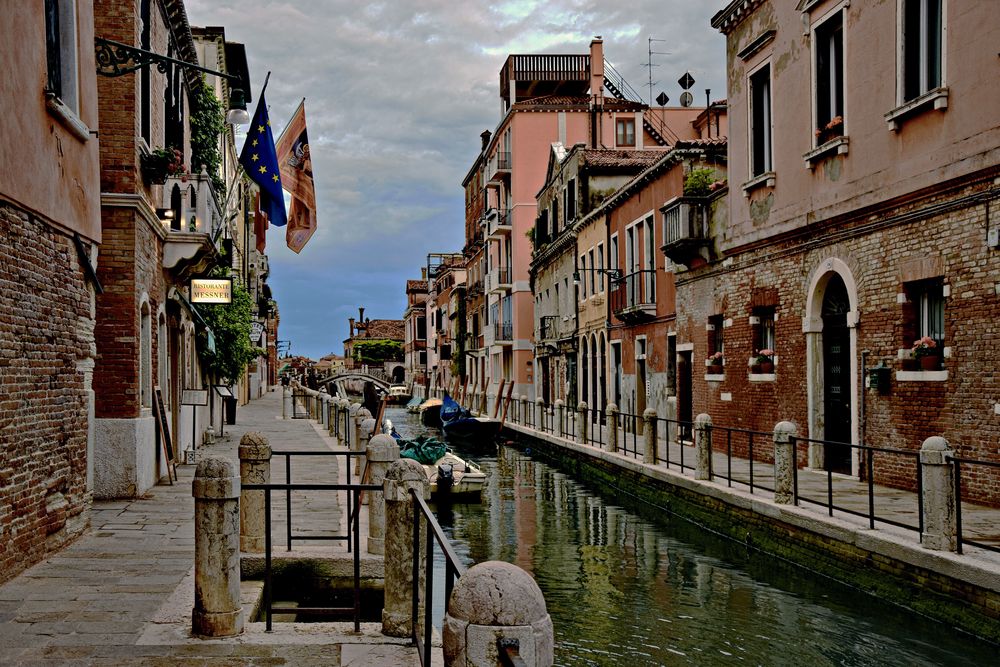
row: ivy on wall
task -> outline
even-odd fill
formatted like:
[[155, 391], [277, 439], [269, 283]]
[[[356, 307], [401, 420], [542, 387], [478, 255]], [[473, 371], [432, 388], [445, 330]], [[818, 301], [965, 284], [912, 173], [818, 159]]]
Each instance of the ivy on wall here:
[[358, 340], [353, 343], [353, 360], [366, 364], [379, 364], [388, 361], [403, 361], [403, 345], [400, 341], [377, 340]]
[[191, 136], [191, 164], [193, 173], [200, 173], [202, 164], [206, 167], [217, 193], [220, 198], [225, 198], [225, 182], [221, 172], [222, 155], [219, 146], [219, 137], [225, 130], [225, 118], [222, 105], [212, 89], [205, 83], [204, 77], [192, 91], [190, 122]]

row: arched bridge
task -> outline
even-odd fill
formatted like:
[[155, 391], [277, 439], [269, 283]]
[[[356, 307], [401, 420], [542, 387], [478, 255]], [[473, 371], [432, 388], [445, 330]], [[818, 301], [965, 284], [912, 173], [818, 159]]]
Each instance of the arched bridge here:
[[381, 389], [387, 392], [390, 385], [384, 374], [380, 374], [366, 373], [358, 371], [347, 371], [328, 377], [320, 382], [325, 385], [336, 384], [342, 381], [358, 380], [371, 382]]

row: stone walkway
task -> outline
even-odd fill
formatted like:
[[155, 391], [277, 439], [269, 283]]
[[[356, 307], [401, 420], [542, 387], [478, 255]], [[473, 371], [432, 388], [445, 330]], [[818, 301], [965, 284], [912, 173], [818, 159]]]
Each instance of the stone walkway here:
[[[275, 632], [265, 633], [263, 623], [247, 623], [243, 636], [227, 640], [202, 640], [188, 636], [194, 591], [193, 466], [178, 466], [179, 482], [156, 486], [143, 499], [94, 503], [90, 531], [68, 547], [0, 586], [0, 665], [399, 665], [419, 664], [415, 649], [402, 641], [381, 636], [379, 624], [362, 623], [362, 633], [353, 634], [353, 623], [275, 623]], [[273, 450], [330, 450], [334, 443], [310, 420], [281, 420], [281, 389], [238, 409], [238, 425], [226, 427], [226, 438], [201, 450], [199, 454], [235, 458], [239, 439], [246, 431], [259, 431], [269, 439]], [[341, 530], [342, 517], [337, 499], [312, 496], [293, 500], [293, 522], [297, 534], [327, 534]], [[292, 461], [292, 482], [334, 482], [344, 474], [333, 457], [300, 457]], [[276, 551], [285, 547], [284, 501], [282, 496], [272, 529]], [[282, 458], [272, 462], [272, 482], [284, 482]], [[244, 585], [244, 609], [249, 607], [260, 586]], [[327, 549], [345, 549], [344, 543], [323, 543]]]

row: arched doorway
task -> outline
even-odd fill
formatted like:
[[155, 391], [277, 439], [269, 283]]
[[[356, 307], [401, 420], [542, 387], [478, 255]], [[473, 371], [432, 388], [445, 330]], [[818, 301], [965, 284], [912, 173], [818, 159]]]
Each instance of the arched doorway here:
[[[839, 274], [833, 274], [826, 286], [821, 312], [823, 323], [822, 337], [823, 365], [824, 440], [839, 443], [850, 443], [852, 439], [851, 386], [851, 348], [847, 317], [851, 309], [846, 286]], [[851, 448], [846, 445], [825, 444], [824, 449], [824, 469], [842, 473], [851, 473]]]
[[[815, 469], [827, 469], [838, 473], [857, 474], [859, 460], [856, 452], [847, 443], [857, 443], [859, 430], [859, 370], [857, 358], [857, 286], [852, 272], [846, 262], [837, 258], [827, 258], [815, 269], [811, 280], [803, 329], [806, 339], [807, 397], [808, 405], [808, 435], [813, 439], [808, 448], [808, 467]], [[842, 444], [824, 445], [820, 440]]]

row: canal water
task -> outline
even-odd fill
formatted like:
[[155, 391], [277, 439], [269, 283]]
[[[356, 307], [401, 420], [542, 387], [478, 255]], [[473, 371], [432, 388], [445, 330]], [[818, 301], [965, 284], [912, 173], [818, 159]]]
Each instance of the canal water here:
[[[440, 524], [467, 565], [488, 560], [501, 560], [516, 564], [533, 575], [544, 594], [555, 629], [555, 662], [559, 665], [923, 665], [996, 664], [996, 647], [793, 565], [768, 557], [678, 518], [616, 500], [531, 457], [530, 452], [502, 446], [490, 453], [456, 452], [477, 462], [490, 477], [482, 502], [434, 507]], [[389, 417], [403, 437], [438, 434], [402, 410], [390, 410]], [[443, 598], [443, 559], [437, 566], [435, 603]]]

